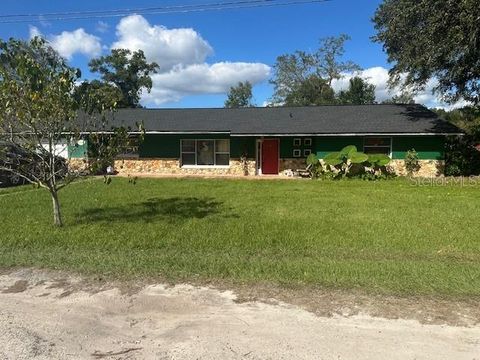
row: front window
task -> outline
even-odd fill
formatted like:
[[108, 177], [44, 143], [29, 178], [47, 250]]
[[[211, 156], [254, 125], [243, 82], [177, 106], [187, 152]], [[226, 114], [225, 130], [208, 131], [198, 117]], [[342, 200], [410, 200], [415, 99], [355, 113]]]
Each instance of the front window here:
[[367, 154], [384, 154], [390, 156], [391, 152], [391, 138], [387, 137], [370, 137], [364, 139], [364, 152]]
[[183, 139], [181, 142], [181, 162], [182, 166], [228, 166], [230, 157], [230, 144], [228, 139], [218, 139], [214, 140], [206, 139]]
[[126, 141], [126, 143], [122, 145], [119, 149], [119, 151], [117, 157], [122, 158], [134, 158], [139, 156], [139, 153], [140, 139], [138, 136], [134, 135], [130, 135]]

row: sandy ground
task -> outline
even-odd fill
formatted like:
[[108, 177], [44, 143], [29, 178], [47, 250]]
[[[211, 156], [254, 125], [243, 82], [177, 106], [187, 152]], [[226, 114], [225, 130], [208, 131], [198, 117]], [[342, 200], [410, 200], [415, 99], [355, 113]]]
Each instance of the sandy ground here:
[[476, 359], [480, 359], [480, 325], [458, 326], [435, 324], [423, 324], [416, 320], [388, 319], [363, 314], [320, 316], [299, 307], [270, 299], [268, 303], [256, 301], [240, 302], [232, 291], [221, 291], [210, 288], [186, 285], [169, 286], [151, 285], [128, 291], [120, 287], [88, 285], [79, 277], [35, 270], [24, 269], [3, 273], [0, 277], [0, 359], [232, 359]]

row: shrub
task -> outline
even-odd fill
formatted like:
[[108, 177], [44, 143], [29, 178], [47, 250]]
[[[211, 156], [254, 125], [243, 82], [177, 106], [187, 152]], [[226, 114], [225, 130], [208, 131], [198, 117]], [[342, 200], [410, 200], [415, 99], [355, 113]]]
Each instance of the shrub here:
[[387, 155], [381, 154], [372, 154], [368, 155], [362, 152], [359, 152], [355, 146], [351, 145], [344, 148], [339, 152], [330, 153], [325, 156], [324, 161], [327, 166], [331, 171], [324, 170], [321, 177], [335, 178], [356, 177], [367, 180], [387, 179], [396, 176], [387, 170], [387, 166], [391, 160]]
[[327, 154], [323, 160], [327, 165], [335, 167], [339, 172], [339, 176], [345, 177], [349, 175], [351, 169], [354, 164], [361, 164], [367, 161], [369, 156], [364, 153], [357, 151], [357, 149], [354, 145], [350, 145], [343, 148], [340, 152], [336, 152]]
[[468, 135], [463, 137], [454, 137], [447, 139], [445, 157], [445, 176], [463, 176], [480, 175], [480, 153], [475, 146], [477, 142], [476, 142], [474, 137]]
[[405, 167], [409, 176], [416, 172], [420, 169], [420, 166], [418, 154], [415, 150], [416, 149], [412, 149], [408, 151], [407, 152], [405, 156]]

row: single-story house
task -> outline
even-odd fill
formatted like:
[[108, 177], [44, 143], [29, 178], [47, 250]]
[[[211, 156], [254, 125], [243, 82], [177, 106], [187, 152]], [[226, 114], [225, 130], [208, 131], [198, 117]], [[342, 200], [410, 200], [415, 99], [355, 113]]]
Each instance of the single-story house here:
[[[276, 175], [284, 173], [287, 169], [305, 168], [305, 158], [313, 152], [320, 158], [331, 152], [338, 151], [348, 145], [355, 145], [361, 152], [386, 154], [392, 158], [391, 166], [399, 174], [405, 174], [404, 161], [407, 150], [415, 149], [419, 155], [421, 166], [419, 173], [423, 176], [440, 175], [444, 164], [445, 141], [447, 137], [463, 135], [461, 130], [438, 117], [435, 113], [420, 105], [352, 105], [297, 107], [263, 107], [230, 109], [226, 108], [178, 109], [122, 109], [115, 112], [110, 119], [112, 125], [136, 129], [138, 123], [144, 123], [145, 135], [142, 142], [135, 142], [139, 132], [131, 131], [132, 144], [115, 162], [115, 169], [121, 173], [150, 174], [204, 174], [237, 175]], [[86, 142], [69, 150], [71, 161], [85, 156], [85, 148], [89, 146]]]

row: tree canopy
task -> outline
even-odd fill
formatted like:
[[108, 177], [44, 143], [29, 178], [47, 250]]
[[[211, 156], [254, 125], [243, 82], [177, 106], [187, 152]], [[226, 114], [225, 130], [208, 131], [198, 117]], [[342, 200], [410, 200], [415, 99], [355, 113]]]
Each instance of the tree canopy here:
[[235, 108], [250, 107], [254, 106], [252, 99], [253, 99], [252, 88], [252, 84], [247, 81], [245, 82], [240, 82], [235, 86], [231, 87], [224, 105], [227, 108]]
[[438, 80], [438, 85], [434, 90], [443, 96], [445, 100], [453, 102], [463, 98], [475, 104], [480, 104], [480, 8], [478, 0], [385, 0], [377, 9], [373, 19], [377, 33], [373, 39], [382, 44], [393, 66], [390, 72], [392, 84], [399, 84], [405, 87], [412, 87], [416, 90], [424, 89], [427, 82], [433, 78]]
[[333, 104], [336, 102], [335, 93], [331, 86], [328, 84], [327, 80], [321, 78], [316, 75], [312, 75], [307, 78], [297, 87], [290, 92], [285, 98], [284, 104], [287, 106], [304, 106], [327, 105]]
[[360, 77], [356, 76], [349, 80], [349, 86], [348, 90], [341, 91], [338, 95], [338, 102], [341, 104], [350, 104], [357, 105], [374, 104], [376, 100], [375, 95], [375, 89], [376, 87]]
[[[351, 61], [343, 61], [342, 58], [344, 54], [344, 43], [351, 38], [347, 35], [343, 34], [338, 37], [328, 37], [320, 40], [320, 46], [315, 52], [296, 51], [292, 54], [285, 54], [278, 57], [274, 66], [273, 65], [274, 73], [273, 78], [269, 81], [274, 85], [273, 103], [286, 103], [288, 96], [290, 103], [294, 98], [294, 102], [301, 102], [306, 99], [312, 99], [317, 103], [320, 95], [313, 93], [306, 94], [309, 91], [323, 90], [320, 98], [324, 104], [326, 94], [333, 92], [327, 88], [331, 88], [333, 80], [342, 78], [342, 73], [357, 71], [361, 68]], [[304, 105], [315, 105], [313, 103]]]
[[[145, 88], [149, 93], [153, 85], [150, 75], [156, 73], [159, 67], [155, 62], [148, 63], [142, 50], [132, 52], [127, 49], [113, 49], [109, 55], [100, 57], [96, 59], [92, 59], [89, 63], [90, 70], [93, 72], [98, 72], [105, 83], [116, 86], [120, 90], [122, 97], [118, 104], [118, 107], [125, 108], [132, 108], [139, 107], [140, 95]], [[96, 83], [95, 87], [98, 87]]]

